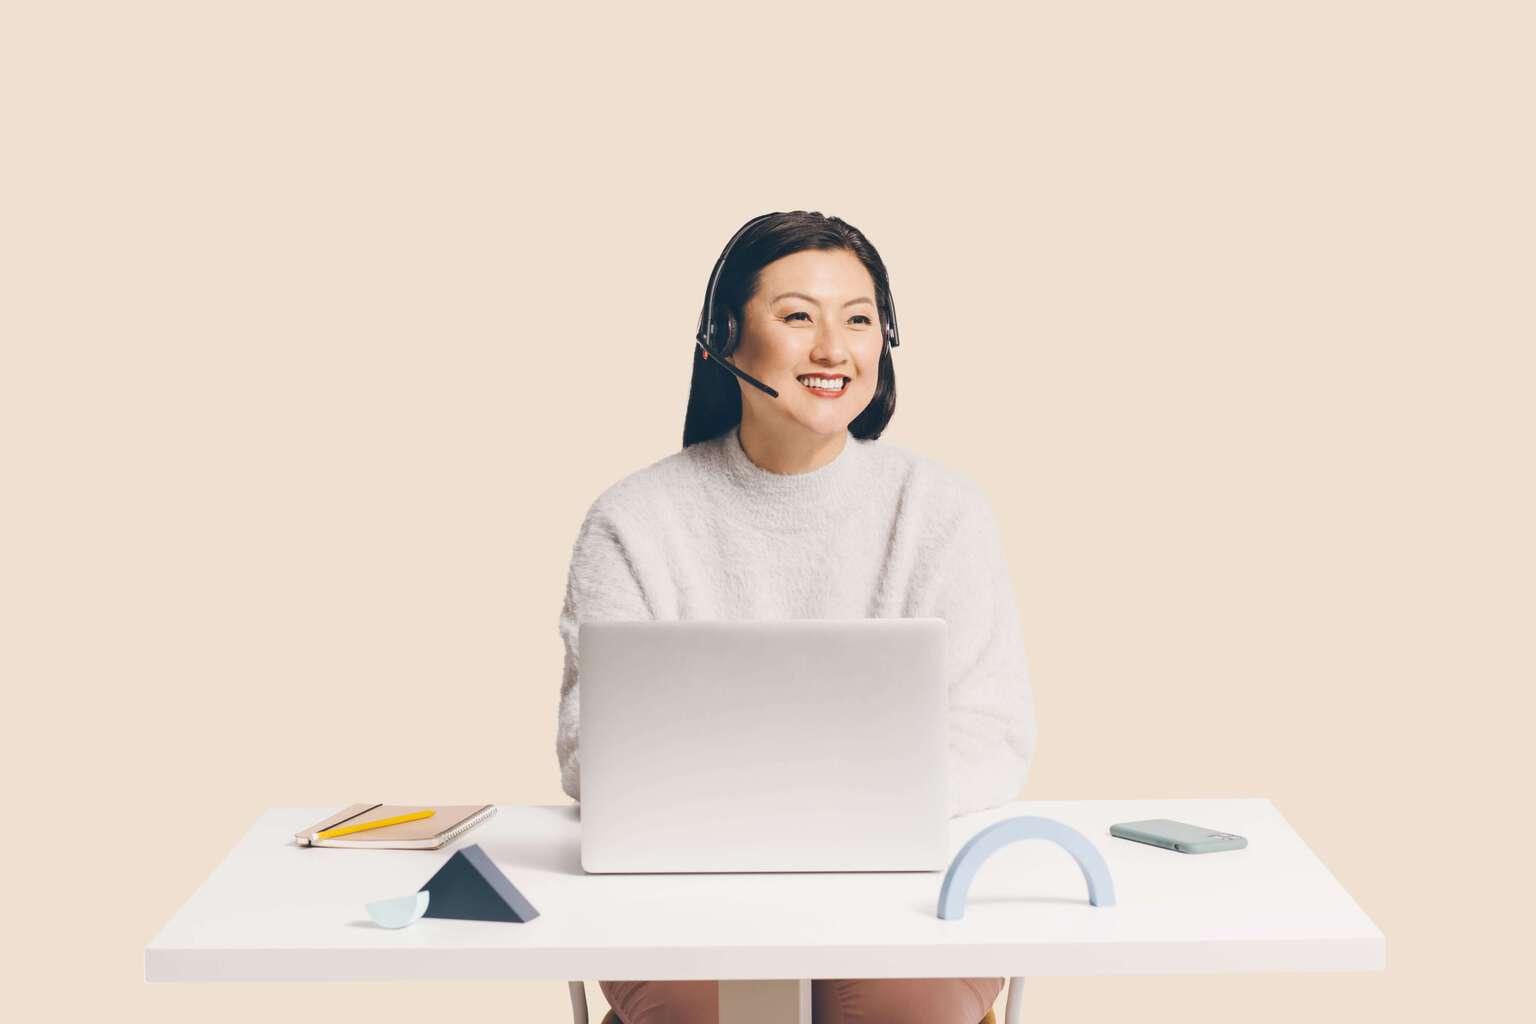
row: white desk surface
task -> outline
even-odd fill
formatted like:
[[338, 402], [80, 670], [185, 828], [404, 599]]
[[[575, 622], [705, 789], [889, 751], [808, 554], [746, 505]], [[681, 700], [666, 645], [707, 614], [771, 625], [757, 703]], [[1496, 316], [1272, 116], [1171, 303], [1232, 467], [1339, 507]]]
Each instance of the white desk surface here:
[[[580, 867], [577, 806], [502, 805], [494, 817], [438, 852], [298, 848], [292, 834], [335, 810], [330, 807], [273, 809], [263, 816], [145, 949], [146, 976], [149, 981], [451, 979], [775, 979], [1384, 970], [1385, 937], [1266, 798], [1023, 801], [951, 820], [951, 856], [980, 828], [1010, 816], [1053, 817], [1081, 831], [1103, 854], [1113, 875], [1117, 905], [1092, 907], [1081, 872], [1066, 850], [1039, 838], [1015, 842], [990, 858], [973, 881], [964, 919], [945, 921], [935, 915], [943, 872], [587, 876]], [[542, 915], [524, 924], [424, 919], [400, 931], [378, 928], [366, 917], [365, 902], [415, 892], [457, 848], [477, 842]], [[1111, 823], [1164, 817], [1243, 834], [1250, 844], [1244, 850], [1187, 855], [1109, 836]]]

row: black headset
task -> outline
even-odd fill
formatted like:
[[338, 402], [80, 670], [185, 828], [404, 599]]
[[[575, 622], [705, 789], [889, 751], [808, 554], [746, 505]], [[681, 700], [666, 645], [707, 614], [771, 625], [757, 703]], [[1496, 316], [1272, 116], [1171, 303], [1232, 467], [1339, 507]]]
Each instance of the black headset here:
[[[711, 275], [705, 306], [701, 313], [696, 342], [708, 356], [737, 377], [775, 397], [780, 396], [777, 390], [747, 374], [730, 363], [711, 345], [718, 333], [723, 334], [723, 348], [733, 348], [738, 328], [734, 315], [726, 309], [723, 331], [714, 319], [714, 298], [717, 282], [728, 257], [738, 238], [752, 225], [776, 214], [768, 213], [754, 218], [742, 226], [730, 240], [718, 260]], [[900, 344], [893, 302], [887, 288], [883, 304], [877, 288], [876, 301], [881, 304], [879, 308], [885, 344], [892, 350]]]

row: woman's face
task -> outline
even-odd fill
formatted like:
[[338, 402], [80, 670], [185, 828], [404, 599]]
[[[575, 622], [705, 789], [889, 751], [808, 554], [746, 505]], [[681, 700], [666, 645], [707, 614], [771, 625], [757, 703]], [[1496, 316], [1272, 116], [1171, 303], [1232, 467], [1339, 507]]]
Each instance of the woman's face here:
[[[820, 435], [835, 436], [845, 429], [873, 400], [883, 342], [872, 278], [855, 255], [845, 250], [802, 250], [763, 267], [756, 292], [746, 303], [741, 341], [731, 360], [737, 367], [780, 392], [777, 399], [740, 380], [745, 412], [765, 424], [796, 425]], [[806, 375], [847, 377], [840, 390], [816, 390], [802, 382]]]

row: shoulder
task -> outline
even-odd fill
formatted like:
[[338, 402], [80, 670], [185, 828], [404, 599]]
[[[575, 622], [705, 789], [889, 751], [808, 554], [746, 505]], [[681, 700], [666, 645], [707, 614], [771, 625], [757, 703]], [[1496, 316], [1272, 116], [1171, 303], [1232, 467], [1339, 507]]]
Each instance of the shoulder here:
[[627, 474], [607, 487], [591, 502], [586, 519], [616, 529], [635, 523], [643, 524], [678, 513], [699, 500], [700, 487], [719, 459], [719, 439], [697, 443], [669, 454]]
[[870, 442], [873, 462], [880, 466], [882, 475], [899, 482], [902, 513], [921, 516], [929, 532], [946, 535], [990, 515], [990, 505], [985, 492], [978, 482], [968, 474], [934, 457], [883, 441]]

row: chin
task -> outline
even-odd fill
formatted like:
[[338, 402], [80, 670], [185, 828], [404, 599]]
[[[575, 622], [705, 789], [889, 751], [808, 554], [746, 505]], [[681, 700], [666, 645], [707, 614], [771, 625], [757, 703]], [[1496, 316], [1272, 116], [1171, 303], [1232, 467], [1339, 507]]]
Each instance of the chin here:
[[846, 432], [853, 419], [857, 418], [858, 411], [850, 415], [841, 411], [828, 410], [827, 414], [820, 416], [795, 417], [796, 421], [805, 429], [823, 437], [832, 438]]

